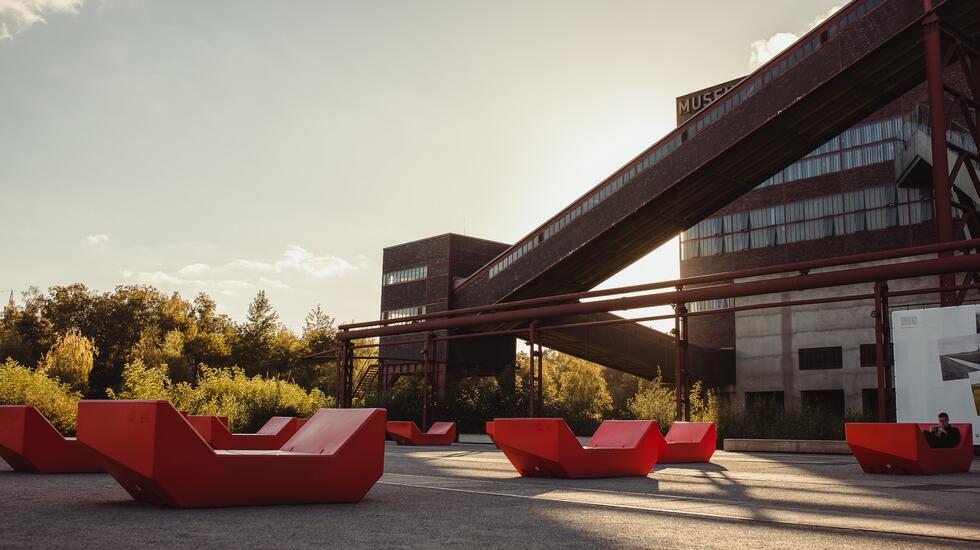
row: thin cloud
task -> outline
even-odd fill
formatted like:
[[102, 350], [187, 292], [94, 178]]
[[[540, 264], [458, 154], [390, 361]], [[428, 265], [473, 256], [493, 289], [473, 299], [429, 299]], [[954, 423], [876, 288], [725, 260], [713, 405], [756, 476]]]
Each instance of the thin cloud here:
[[189, 275], [196, 275], [204, 273], [209, 271], [212, 269], [209, 265], [201, 263], [193, 263], [195, 264], [190, 264], [183, 267], [177, 271], [177, 274], [186, 276]]
[[37, 23], [47, 24], [46, 16], [53, 14], [70, 14], [77, 13], [78, 8], [82, 6], [85, 0], [0, 0], [0, 40], [12, 40], [14, 35], [24, 31]]
[[359, 268], [345, 259], [330, 255], [318, 256], [303, 247], [296, 245], [289, 245], [283, 253], [282, 258], [274, 262], [261, 261], [246, 259], [237, 259], [225, 265], [227, 269], [250, 272], [287, 273], [291, 272], [302, 273], [317, 278], [325, 278], [346, 273]]
[[[85, 236], [82, 240], [87, 244], [94, 246], [98, 246], [102, 244], [107, 243], [110, 239], [109, 235], [103, 233], [101, 234], [97, 234]], [[0, 0], [1, 3], [4, 0]]]
[[273, 279], [269, 279], [261, 276], [258, 280], [261, 285], [282, 290], [291, 290], [291, 286], [279, 280]]
[[[240, 291], [253, 291], [260, 288], [274, 289], [284, 291], [302, 290], [316, 280], [339, 276], [366, 266], [369, 262], [365, 256], [359, 254], [355, 260], [356, 265], [342, 258], [330, 255], [318, 255], [298, 245], [289, 245], [278, 259], [273, 261], [246, 259], [238, 259], [224, 264], [212, 265], [201, 263], [188, 264], [174, 271], [159, 270], [155, 271], [123, 270], [121, 275], [126, 279], [137, 283], [193, 291], [205, 291], [222, 295], [235, 295]], [[93, 244], [102, 241], [101, 236], [94, 236]]]
[[817, 26], [843, 7], [838, 5], [825, 12], [814, 17], [801, 32], [778, 32], [766, 38], [753, 41], [749, 47], [750, 53], [749, 65], [752, 70], [756, 69], [770, 60], [797, 40], [804, 34]]

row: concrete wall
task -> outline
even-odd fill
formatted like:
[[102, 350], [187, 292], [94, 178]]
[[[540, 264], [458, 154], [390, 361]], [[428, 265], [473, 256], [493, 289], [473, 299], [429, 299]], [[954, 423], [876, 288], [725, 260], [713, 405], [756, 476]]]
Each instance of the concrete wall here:
[[[742, 311], [735, 314], [736, 352], [736, 384], [730, 388], [734, 405], [745, 404], [745, 392], [783, 391], [786, 408], [799, 409], [801, 390], [844, 390], [845, 410], [862, 412], [862, 389], [877, 388], [876, 368], [860, 366], [860, 344], [874, 344], [873, 300]], [[737, 306], [785, 300], [799, 300], [857, 294], [873, 293], [872, 283], [791, 293], [739, 298], [734, 301]], [[843, 350], [843, 369], [799, 370], [799, 348], [841, 346]], [[938, 276], [889, 282], [889, 290], [894, 291], [938, 286]], [[892, 299], [890, 304], [893, 309], [916, 303], [939, 301], [937, 294]], [[870, 263], [851, 266], [860, 267], [879, 264]], [[740, 282], [763, 278], [746, 278]]]

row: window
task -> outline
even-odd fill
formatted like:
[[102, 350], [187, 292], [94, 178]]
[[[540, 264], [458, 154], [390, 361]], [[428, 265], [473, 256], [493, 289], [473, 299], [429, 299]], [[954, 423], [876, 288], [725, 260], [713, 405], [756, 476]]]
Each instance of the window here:
[[382, 320], [390, 320], [426, 314], [427, 306], [414, 306], [390, 310], [382, 312]]
[[843, 390], [805, 390], [800, 392], [801, 402], [801, 408], [805, 411], [817, 412], [836, 416], [843, 417], [845, 413], [845, 399]]
[[799, 367], [800, 370], [812, 370], [839, 369], [843, 367], [842, 352], [842, 347], [837, 346], [833, 347], [803, 348], [798, 349]]
[[861, 390], [862, 396], [862, 411], [865, 416], [870, 417], [877, 417], [878, 413], [878, 390], [875, 388], [865, 388]]
[[783, 391], [759, 391], [755, 392], [745, 392], [744, 396], [746, 409], [766, 409], [783, 411], [785, 407]]
[[385, 273], [383, 277], [383, 284], [384, 286], [419, 280], [427, 277], [427, 265], [422, 265], [396, 271]]
[[724, 298], [722, 299], [718, 299], [694, 302], [687, 304], [688, 310], [690, 312], [698, 312], [722, 309], [732, 307], [733, 303], [731, 298]]
[[[860, 344], [860, 367], [876, 367], [877, 365], [876, 356], [876, 345], [872, 343], [873, 344]], [[885, 359], [886, 364], [890, 364], [891, 356], [893, 352], [893, 346], [889, 346], [886, 350]]]

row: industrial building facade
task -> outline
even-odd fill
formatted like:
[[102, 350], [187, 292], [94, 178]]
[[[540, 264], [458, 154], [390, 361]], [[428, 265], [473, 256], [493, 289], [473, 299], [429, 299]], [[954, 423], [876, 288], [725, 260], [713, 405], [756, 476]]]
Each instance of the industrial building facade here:
[[[933, 201], [929, 164], [939, 144], [928, 136], [929, 106], [938, 104], [926, 92], [921, 3], [878, 0], [851, 3], [751, 75], [677, 98], [678, 127], [513, 245], [447, 234], [385, 249], [381, 315], [384, 324], [404, 318], [587, 291], [679, 233], [681, 277], [687, 277], [885, 250], [950, 240], [948, 224], [951, 200], [967, 210], [980, 201], [974, 187], [959, 186], [950, 200]], [[684, 378], [702, 379], [737, 406], [764, 401], [790, 407], [823, 407], [839, 413], [873, 410], [877, 398], [874, 368], [869, 370], [875, 322], [871, 302], [851, 301], [843, 305], [798, 306], [691, 316], [686, 334]], [[440, 345], [434, 349], [420, 347], [418, 330], [380, 329], [379, 383], [421, 369], [422, 353], [440, 391], [456, 377], [493, 374], [512, 379], [515, 335], [499, 335], [528, 324], [500, 322], [479, 327], [480, 337], [467, 339], [463, 329], [439, 333]], [[661, 369], [674, 382], [674, 337], [603, 313], [540, 319], [540, 325], [554, 327], [537, 341], [548, 347], [626, 372], [652, 378]], [[980, 9], [972, 3], [945, 4], [939, 10], [973, 34], [980, 31]], [[686, 304], [694, 313], [774, 300], [770, 296]], [[977, 154], [969, 131], [956, 131], [954, 116], [947, 146]], [[892, 282], [894, 289], [936, 287], [935, 277]], [[894, 308], [939, 300], [936, 294], [891, 301]], [[828, 297], [848, 289], [803, 292], [802, 297]], [[949, 67], [950, 81], [967, 80]], [[970, 225], [964, 233], [976, 236], [980, 228]]]
[[[721, 210], [680, 234], [680, 273], [682, 278], [793, 262], [836, 257], [927, 244], [936, 240], [931, 179], [903, 178], [910, 161], [901, 155], [928, 126], [925, 85], [908, 93], [810, 153]], [[735, 350], [736, 383], [721, 390], [734, 405], [747, 405], [766, 401], [786, 408], [815, 407], [839, 414], [876, 413], [877, 398], [872, 301], [750, 310], [691, 318], [690, 339], [697, 344]], [[760, 296], [689, 304], [691, 311], [706, 311], [763, 303], [780, 297]], [[839, 294], [869, 293], [872, 285], [799, 293], [798, 299], [824, 298]], [[937, 287], [935, 277], [892, 282], [892, 290]], [[892, 303], [898, 307], [938, 300], [938, 295], [922, 295]], [[949, 132], [950, 141], [975, 151], [967, 132]]]

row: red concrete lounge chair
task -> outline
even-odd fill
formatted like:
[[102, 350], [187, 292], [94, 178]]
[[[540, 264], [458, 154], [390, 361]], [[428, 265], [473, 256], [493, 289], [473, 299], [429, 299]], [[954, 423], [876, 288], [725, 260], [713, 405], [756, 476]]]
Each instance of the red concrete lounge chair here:
[[493, 440], [522, 476], [531, 477], [587, 478], [633, 476], [646, 476], [657, 461], [659, 449], [659, 429], [656, 421], [604, 421], [585, 447], [581, 445], [563, 419], [495, 419], [493, 423]]
[[386, 427], [388, 435], [399, 445], [427, 445], [431, 446], [442, 445], [450, 445], [456, 440], [456, 422], [434, 422], [427, 432], [422, 433], [413, 421], [388, 421]]
[[303, 503], [358, 502], [383, 474], [385, 409], [321, 409], [278, 451], [213, 450], [168, 401], [82, 401], [79, 406], [78, 440], [97, 453], [103, 466], [135, 499], [180, 508]]
[[708, 462], [716, 449], [716, 424], [711, 422], [700, 423], [680, 422], [673, 422], [665, 438], [659, 439], [660, 447], [658, 463], [685, 463]]
[[74, 438], [65, 438], [34, 406], [0, 406], [0, 455], [15, 471], [35, 473], [66, 473], [103, 472], [97, 458]]
[[284, 443], [292, 437], [305, 422], [305, 420], [291, 417], [271, 417], [256, 434], [242, 434], [232, 433], [228, 430], [226, 417], [206, 416], [196, 416], [190, 415], [186, 417], [188, 421], [214, 449], [225, 450], [275, 450], [281, 448]]
[[933, 424], [896, 423], [845, 423], [845, 435], [847, 443], [858, 462], [866, 473], [882, 473], [924, 475], [946, 473], [964, 473], [969, 471], [973, 459], [972, 428], [970, 424], [951, 424], [959, 429], [962, 438], [956, 448], [930, 448], [921, 430], [929, 429]]

